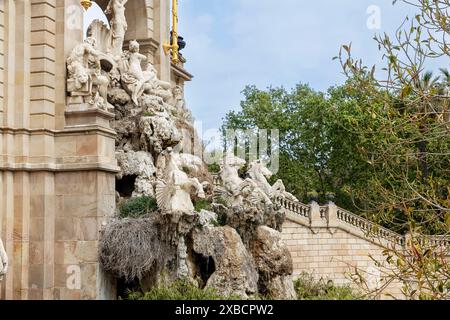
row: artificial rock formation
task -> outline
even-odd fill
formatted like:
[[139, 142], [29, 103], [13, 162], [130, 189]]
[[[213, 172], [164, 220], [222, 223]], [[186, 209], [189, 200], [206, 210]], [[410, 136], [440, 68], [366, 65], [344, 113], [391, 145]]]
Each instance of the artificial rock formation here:
[[245, 247], [238, 233], [232, 227], [221, 227], [205, 228], [205, 230], [196, 230], [193, 235], [193, 251], [204, 259], [203, 265], [208, 264], [209, 269], [200, 271], [200, 276], [207, 276], [206, 283], [206, 287], [210, 287], [216, 289], [224, 295], [236, 295], [245, 298], [258, 292], [258, 274], [255, 265], [251, 256]]
[[[140, 51], [139, 41], [129, 41], [128, 50], [123, 50], [124, 34], [127, 28], [124, 12], [126, 1], [112, 0], [107, 8], [111, 18], [111, 30], [97, 20], [89, 27], [87, 40], [74, 48], [67, 61], [69, 106], [74, 108], [78, 103], [93, 109], [102, 109], [115, 113], [112, 127], [116, 132], [116, 157], [120, 170], [115, 177], [118, 206], [127, 199], [146, 196], [156, 198], [158, 209], [139, 218], [114, 219], [105, 226], [99, 248], [100, 260], [105, 270], [130, 285], [138, 283], [143, 288], [148, 289], [162, 281], [186, 278], [200, 287], [214, 288], [223, 295], [237, 295], [245, 299], [260, 292], [276, 298], [292, 298], [292, 260], [279, 235], [284, 218], [273, 201], [273, 197], [289, 197], [280, 181], [272, 188], [265, 179], [271, 174], [260, 160], [251, 164], [248, 179], [241, 179], [237, 171], [245, 165], [245, 161], [228, 154], [221, 167], [223, 186], [215, 190], [205, 164], [197, 155], [203, 150], [198, 144], [192, 117], [183, 96], [183, 88], [160, 80], [154, 67]], [[199, 200], [213, 201], [213, 194], [220, 194], [225, 202], [212, 205], [216, 212], [206, 211], [196, 212], [194, 203]]]
[[259, 274], [258, 287], [259, 293], [278, 299], [295, 299], [295, 293], [292, 279], [293, 267], [292, 259], [287, 247], [281, 238], [281, 230], [285, 217], [278, 206], [273, 201], [274, 197], [291, 198], [290, 194], [284, 192], [279, 181], [273, 189], [265, 178], [272, 175], [261, 160], [250, 163], [247, 180], [240, 177], [238, 171], [245, 165], [245, 161], [231, 154], [225, 156], [221, 167], [221, 173], [222, 187], [218, 188], [217, 192], [224, 204], [215, 205], [216, 210], [220, 211], [227, 224], [233, 227], [239, 234], [255, 262]]
[[259, 226], [256, 233], [250, 245], [250, 250], [255, 261], [259, 275], [259, 288], [260, 292], [268, 296], [276, 298], [282, 298], [295, 299], [296, 295], [292, 282], [293, 262], [287, 246], [282, 240], [282, 236], [280, 232], [266, 226]]

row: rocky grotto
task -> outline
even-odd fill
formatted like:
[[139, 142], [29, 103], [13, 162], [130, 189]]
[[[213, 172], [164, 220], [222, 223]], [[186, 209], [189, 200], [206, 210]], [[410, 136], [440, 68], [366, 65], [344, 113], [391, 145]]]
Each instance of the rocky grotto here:
[[[142, 288], [149, 289], [161, 282], [187, 279], [200, 288], [213, 288], [223, 295], [238, 295], [245, 299], [257, 294], [283, 299], [295, 298], [292, 278], [293, 266], [291, 255], [281, 238], [281, 227], [285, 218], [272, 200], [280, 197], [293, 198], [285, 190], [281, 180], [271, 187], [265, 178], [271, 174], [260, 160], [250, 164], [246, 179], [241, 178], [237, 170], [244, 168], [245, 161], [230, 154], [226, 155], [221, 163], [220, 184], [216, 187], [204, 161], [185, 145], [191, 145], [196, 136], [191, 114], [184, 101], [181, 87], [159, 80], [155, 69], [140, 52], [138, 41], [130, 41], [124, 51], [116, 38], [109, 44], [94, 36], [111, 32], [96, 20], [89, 28], [86, 40], [74, 48], [67, 60], [69, 103], [89, 103], [92, 107], [115, 113], [113, 127], [117, 133], [116, 144], [116, 156], [120, 169], [116, 181], [118, 216], [103, 227], [99, 250], [100, 260], [105, 270], [113, 275], [126, 286], [138, 285]], [[157, 208], [139, 217], [119, 217], [121, 205], [132, 199], [143, 197], [156, 199]], [[197, 212], [193, 203], [201, 199], [210, 203], [211, 211], [201, 210]], [[124, 17], [113, 16], [117, 30], [125, 29]], [[124, 14], [119, 11], [112, 15]]]

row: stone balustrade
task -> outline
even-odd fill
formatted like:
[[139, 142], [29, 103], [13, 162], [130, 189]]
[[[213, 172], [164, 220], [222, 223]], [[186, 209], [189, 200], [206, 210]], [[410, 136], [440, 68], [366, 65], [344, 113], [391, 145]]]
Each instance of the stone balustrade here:
[[[319, 227], [330, 228], [341, 228], [347, 231], [354, 232], [359, 236], [362, 236], [371, 241], [375, 239], [397, 245], [404, 246], [407, 242], [407, 236], [401, 235], [344, 209], [338, 207], [332, 202], [320, 207], [315, 201], [308, 205], [297, 201], [289, 200], [283, 197], [278, 197], [273, 199], [274, 203], [282, 207], [288, 213], [288, 217], [299, 217], [309, 219], [309, 227], [321, 228]], [[422, 245], [426, 245], [435, 247], [440, 246], [450, 246], [450, 235], [434, 236], [429, 236], [421, 235], [416, 237], [417, 241]], [[213, 181], [215, 186], [221, 185], [221, 177], [217, 174], [213, 174]]]

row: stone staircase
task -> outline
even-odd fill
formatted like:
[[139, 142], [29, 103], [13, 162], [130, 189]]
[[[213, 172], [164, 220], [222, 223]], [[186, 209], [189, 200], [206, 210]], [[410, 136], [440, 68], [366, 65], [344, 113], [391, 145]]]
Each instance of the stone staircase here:
[[[407, 242], [409, 235], [402, 235], [379, 225], [362, 217], [336, 206], [333, 202], [324, 206], [320, 206], [314, 202], [308, 205], [300, 202], [296, 202], [281, 198], [278, 198], [273, 201], [278, 204], [284, 209], [288, 219], [293, 220], [311, 228], [338, 228], [344, 230], [357, 236], [362, 236], [368, 240], [393, 244], [395, 245], [404, 246]], [[450, 247], [450, 235], [442, 235], [434, 236], [420, 235], [415, 238], [421, 245], [435, 247]]]
[[[350, 233], [358, 237], [362, 237], [369, 241], [386, 246], [388, 245], [405, 246], [410, 235], [402, 235], [339, 207], [331, 202], [326, 205], [321, 206], [314, 201], [310, 204], [305, 204], [298, 201], [292, 201], [285, 198], [277, 198], [272, 200], [285, 211], [287, 219], [300, 224], [313, 230], [319, 228], [325, 228], [330, 229], [337, 228]], [[448, 235], [439, 235], [435, 236], [419, 235], [414, 238], [422, 245], [433, 247], [450, 247], [450, 234]], [[215, 186], [219, 186], [222, 182], [218, 174], [213, 174], [213, 182]], [[214, 197], [216, 200], [220, 193], [215, 191]]]

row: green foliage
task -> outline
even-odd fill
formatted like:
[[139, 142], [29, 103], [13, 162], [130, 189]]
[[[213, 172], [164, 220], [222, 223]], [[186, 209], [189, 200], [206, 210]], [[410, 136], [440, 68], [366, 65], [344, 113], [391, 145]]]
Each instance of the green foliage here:
[[363, 296], [358, 294], [348, 286], [335, 286], [332, 281], [326, 281], [322, 279], [316, 281], [313, 276], [306, 273], [302, 273], [299, 278], [295, 281], [294, 286], [299, 300], [361, 300]]
[[307, 193], [308, 200], [311, 201], [317, 201], [319, 197], [319, 193], [318, 192], [314, 190], [315, 191], [311, 191]]
[[138, 218], [151, 213], [157, 210], [158, 208], [157, 204], [156, 199], [150, 197], [142, 196], [144, 197], [131, 198], [121, 205], [120, 210], [120, 218]]
[[[311, 190], [318, 190], [318, 202], [326, 202], [326, 192], [333, 192], [336, 196], [336, 203], [347, 209], [356, 211], [359, 204], [353, 197], [352, 189], [357, 186], [364, 190], [366, 186], [367, 174], [369, 165], [363, 160], [357, 149], [358, 140], [355, 134], [345, 129], [341, 122], [347, 108], [353, 108], [356, 104], [355, 98], [348, 95], [342, 87], [332, 88], [326, 93], [317, 92], [305, 85], [299, 84], [289, 92], [283, 88], [269, 88], [265, 90], [260, 90], [253, 86], [246, 87], [243, 92], [245, 98], [241, 103], [241, 111], [228, 113], [223, 126], [223, 130], [230, 129], [253, 130], [264, 129], [278, 129], [280, 133], [280, 170], [272, 179], [283, 179], [287, 190], [297, 196], [303, 202], [309, 202], [307, 193]], [[244, 138], [239, 141], [245, 143]]]
[[419, 13], [412, 19], [406, 19], [393, 38], [386, 34], [374, 37], [380, 49], [380, 56], [387, 58], [383, 67], [385, 77], [378, 79], [377, 66], [365, 66], [360, 59], [353, 58], [351, 46], [342, 46], [339, 57], [343, 70], [349, 79], [345, 88], [346, 92], [356, 98], [354, 106], [348, 109], [342, 120], [343, 127], [355, 134], [359, 153], [364, 161], [369, 164], [367, 187], [370, 192], [360, 189], [357, 195], [377, 217], [383, 223], [402, 231], [412, 228], [414, 232], [434, 233], [448, 233], [447, 215], [450, 211], [450, 170], [449, 161], [450, 141], [449, 126], [450, 120], [449, 97], [450, 73], [442, 68], [439, 77], [424, 68], [432, 59], [438, 57], [450, 57], [448, 46], [449, 31], [447, 22], [450, 18], [450, 13], [446, 8], [449, 0], [414, 0], [404, 2], [418, 9]]
[[211, 173], [218, 173], [220, 172], [220, 168], [219, 164], [215, 163], [213, 163], [208, 165], [208, 171]]
[[152, 289], [148, 292], [144, 294], [137, 292], [129, 292], [127, 300], [196, 300], [200, 301], [205, 300], [238, 300], [241, 298], [237, 296], [232, 296], [228, 297], [218, 294], [216, 290], [210, 288], [200, 289], [187, 280], [179, 280], [169, 285], [161, 285]]
[[210, 210], [211, 208], [211, 201], [207, 199], [199, 199], [195, 201], [194, 202], [194, 207], [196, 212], [199, 212], [203, 210]]
[[402, 283], [401, 291], [407, 300], [450, 300], [450, 268], [448, 264], [448, 253], [433, 246], [429, 245], [423, 245], [420, 240], [413, 235], [408, 242], [403, 250], [395, 250], [395, 248], [389, 248], [384, 250], [383, 255], [385, 259], [384, 263], [373, 258], [372, 259], [379, 269], [383, 269], [382, 265], [388, 266], [391, 271], [383, 273], [384, 283], [385, 284], [376, 289], [372, 289], [368, 284], [365, 276], [360, 270], [356, 270], [353, 280], [368, 297], [377, 299], [384, 289], [393, 282]]
[[[406, 102], [396, 91], [386, 91], [369, 78], [360, 73], [347, 81], [345, 85], [329, 89], [327, 93], [316, 92], [302, 84], [289, 92], [282, 88], [270, 88], [265, 91], [249, 86], [243, 91], [245, 98], [241, 103], [241, 111], [228, 113], [223, 128], [250, 130], [267, 129], [280, 129], [280, 170], [272, 179], [283, 179], [287, 189], [304, 202], [309, 202], [308, 191], [317, 190], [319, 203], [327, 202], [327, 193], [334, 193], [336, 205], [362, 215], [398, 232], [409, 231], [411, 221], [415, 223], [416, 231], [434, 234], [446, 233], [449, 229], [450, 195], [450, 167], [448, 162], [450, 146], [450, 135], [448, 131], [448, 122], [442, 122], [446, 115], [441, 107], [437, 108], [441, 102], [437, 99], [435, 112], [424, 113], [424, 109], [417, 104], [417, 98], [410, 96]], [[450, 81], [442, 80], [432, 86], [442, 86]], [[431, 76], [423, 76], [425, 82]], [[240, 142], [245, 143], [244, 137]]]

